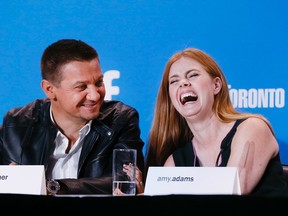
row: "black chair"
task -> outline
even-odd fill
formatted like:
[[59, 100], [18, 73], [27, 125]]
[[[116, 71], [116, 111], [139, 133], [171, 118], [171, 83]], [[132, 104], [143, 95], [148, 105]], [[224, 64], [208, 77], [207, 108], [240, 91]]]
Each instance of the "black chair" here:
[[284, 175], [284, 177], [288, 185], [288, 164], [282, 164]]

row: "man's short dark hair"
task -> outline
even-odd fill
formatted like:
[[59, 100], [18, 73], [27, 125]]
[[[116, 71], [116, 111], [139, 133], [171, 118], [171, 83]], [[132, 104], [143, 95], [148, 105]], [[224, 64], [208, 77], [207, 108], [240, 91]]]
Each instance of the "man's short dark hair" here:
[[41, 63], [40, 63], [42, 79], [46, 79], [56, 85], [59, 84], [62, 78], [61, 73], [61, 67], [66, 64], [72, 61], [90, 61], [96, 58], [99, 60], [98, 54], [95, 48], [80, 40], [70, 39], [62, 39], [48, 46], [44, 51], [41, 59]]

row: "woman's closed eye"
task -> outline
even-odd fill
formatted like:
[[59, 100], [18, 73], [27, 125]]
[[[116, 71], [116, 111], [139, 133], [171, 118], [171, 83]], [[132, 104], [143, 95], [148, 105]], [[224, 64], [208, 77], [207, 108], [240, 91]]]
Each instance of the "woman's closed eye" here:
[[189, 72], [191, 73], [188, 73], [186, 77], [190, 80], [191, 79], [195, 77], [199, 76], [199, 74], [194, 72]]
[[178, 82], [180, 80], [178, 79], [171, 79], [169, 82], [170, 86], [171, 85]]

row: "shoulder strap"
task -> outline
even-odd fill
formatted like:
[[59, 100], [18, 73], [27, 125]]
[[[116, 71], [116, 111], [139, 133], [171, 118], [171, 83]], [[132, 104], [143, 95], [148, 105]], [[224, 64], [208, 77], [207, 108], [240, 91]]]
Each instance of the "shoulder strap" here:
[[234, 135], [237, 130], [237, 128], [241, 123], [247, 119], [247, 118], [243, 119], [240, 119], [236, 120], [236, 121], [232, 128], [223, 140], [222, 139], [221, 146], [221, 150], [222, 150], [228, 147], [231, 143], [231, 141]]

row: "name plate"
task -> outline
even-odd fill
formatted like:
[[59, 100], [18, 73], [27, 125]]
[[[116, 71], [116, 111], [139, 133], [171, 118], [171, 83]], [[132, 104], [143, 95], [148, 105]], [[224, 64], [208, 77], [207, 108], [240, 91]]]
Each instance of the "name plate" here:
[[0, 193], [23, 194], [46, 195], [46, 185], [44, 167], [43, 165], [0, 165]]
[[225, 194], [231, 194], [241, 195], [239, 179], [238, 171], [236, 167], [149, 167], [146, 180], [144, 195], [158, 195], [181, 194], [212, 194], [216, 195]]

